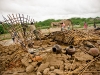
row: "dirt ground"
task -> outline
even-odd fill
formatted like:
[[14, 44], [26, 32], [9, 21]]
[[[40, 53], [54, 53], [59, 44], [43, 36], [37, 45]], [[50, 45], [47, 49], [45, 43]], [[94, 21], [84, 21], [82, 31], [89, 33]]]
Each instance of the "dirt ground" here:
[[[60, 28], [51, 28], [49, 31], [48, 29], [42, 30], [42, 31], [44, 35], [46, 34], [42, 40], [41, 42], [38, 40], [34, 40], [33, 48], [30, 49], [34, 52], [33, 53], [29, 53], [24, 50], [23, 49], [20, 45], [21, 44], [14, 44], [12, 40], [11, 39], [9, 40], [0, 41], [0, 75], [100, 75], [100, 55], [98, 52], [99, 55], [95, 57], [92, 55], [91, 55], [88, 53], [91, 48], [92, 45], [100, 51], [100, 30], [97, 31], [91, 30], [88, 31], [90, 37], [86, 38], [88, 35], [87, 36], [87, 31], [82, 29], [79, 32], [78, 30], [72, 31], [66, 31], [62, 32], [61, 33]], [[75, 52], [72, 56], [72, 58], [70, 55], [66, 54], [66, 52], [65, 48], [70, 47], [68, 46], [72, 45], [74, 46], [76, 51]], [[54, 52], [52, 48], [56, 44], [60, 45], [61, 49], [61, 52], [59, 53]], [[70, 37], [69, 38], [68, 33], [70, 33]], [[70, 38], [74, 37], [74, 40]], [[51, 33], [49, 34], [47, 35], [47, 33]], [[63, 40], [60, 39], [64, 38], [63, 39]], [[77, 32], [79, 33], [74, 33]], [[41, 44], [42, 41], [42, 46]], [[53, 35], [54, 34], [56, 35]], [[90, 35], [91, 34], [93, 35]], [[81, 40], [82, 39], [84, 40]]]

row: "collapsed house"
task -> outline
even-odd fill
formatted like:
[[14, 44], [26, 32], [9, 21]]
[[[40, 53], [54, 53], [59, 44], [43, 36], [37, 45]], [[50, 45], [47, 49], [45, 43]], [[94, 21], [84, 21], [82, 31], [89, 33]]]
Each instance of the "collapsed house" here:
[[[1, 53], [0, 57], [1, 65], [3, 65], [1, 68], [2, 71], [1, 74], [6, 75], [44, 75], [83, 75], [96, 75], [100, 74], [100, 53], [99, 55], [100, 49], [100, 34], [99, 30], [95, 31], [93, 30], [89, 30], [87, 33], [81, 30], [73, 30], [59, 31], [53, 32], [47, 35], [43, 35], [45, 36], [41, 37], [41, 40], [34, 40], [33, 35], [28, 32], [25, 33], [27, 35], [25, 36], [24, 34], [23, 27], [21, 26], [25, 25], [21, 23], [22, 21], [20, 23], [20, 24], [13, 26], [11, 29], [12, 31], [13, 29], [17, 32], [19, 37], [18, 39], [22, 41], [23, 42], [18, 42], [21, 44], [12, 45], [8, 46], [4, 46], [0, 45], [1, 50], [0, 53]], [[65, 51], [69, 49], [69, 48], [74, 48], [74, 52], [71, 56]], [[33, 51], [34, 52], [25, 52], [25, 51], [27, 48], [28, 45]], [[18, 26], [20, 26], [18, 31], [15, 28]], [[21, 38], [19, 31], [20, 31], [22, 36], [24, 36], [24, 37]], [[9, 17], [10, 21], [12, 21], [11, 17]], [[95, 54], [96, 52], [96, 57], [92, 54]], [[30, 40], [29, 37], [32, 37]], [[8, 21], [6, 20], [5, 20], [6, 22]], [[13, 20], [12, 24], [14, 22]]]

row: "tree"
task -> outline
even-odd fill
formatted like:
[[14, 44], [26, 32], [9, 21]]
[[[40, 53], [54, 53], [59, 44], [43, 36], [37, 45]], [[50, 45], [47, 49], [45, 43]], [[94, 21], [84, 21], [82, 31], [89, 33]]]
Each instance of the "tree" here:
[[0, 34], [4, 34], [4, 30], [2, 25], [0, 23]]

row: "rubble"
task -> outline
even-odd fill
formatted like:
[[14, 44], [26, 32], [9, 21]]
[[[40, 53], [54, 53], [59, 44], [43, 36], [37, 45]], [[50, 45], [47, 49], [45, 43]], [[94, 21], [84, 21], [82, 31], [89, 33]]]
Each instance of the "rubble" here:
[[31, 64], [26, 67], [26, 72], [29, 73], [33, 71], [35, 70], [33, 69], [37, 66], [37, 62], [32, 62]]
[[[48, 35], [44, 36], [43, 40], [40, 40], [42, 41], [40, 45], [40, 41], [37, 40], [34, 40], [33, 48], [34, 52], [33, 53], [27, 52], [24, 51], [22, 47], [18, 44], [14, 45], [4, 46], [0, 44], [0, 75], [82, 75], [80, 74], [87, 75], [96, 75], [100, 73], [100, 56], [98, 53], [98, 51], [100, 51], [99, 41], [96, 40], [100, 40], [98, 36], [99, 35], [89, 35], [85, 33], [81, 31], [75, 30], [61, 32], [59, 31], [51, 33]], [[75, 52], [73, 54], [71, 58], [71, 56], [66, 54], [66, 50], [64, 49], [71, 47], [69, 46], [73, 46]], [[94, 58], [94, 55], [89, 54], [88, 52], [95, 47], [97, 50], [98, 48], [97, 52], [93, 53], [93, 54], [97, 53], [95, 54], [99, 55]], [[57, 50], [52, 50], [55, 48]], [[89, 36], [89, 39], [88, 37]]]
[[41, 64], [37, 71], [38, 72], [44, 72], [42, 71], [49, 67], [49, 62], [44, 63], [46, 64]]

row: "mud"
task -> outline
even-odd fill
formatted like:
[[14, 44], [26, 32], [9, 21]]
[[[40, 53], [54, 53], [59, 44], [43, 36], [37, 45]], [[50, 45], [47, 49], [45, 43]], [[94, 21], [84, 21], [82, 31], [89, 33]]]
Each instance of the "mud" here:
[[[57, 31], [58, 32], [53, 32], [48, 35], [45, 35], [42, 39], [41, 41], [35, 40], [34, 41], [33, 48], [34, 46], [35, 53], [32, 54], [25, 52], [19, 44], [6, 46], [0, 45], [0, 75], [83, 75], [100, 75], [100, 53], [99, 55], [95, 57], [89, 54], [88, 51], [90, 50], [91, 46], [94, 47], [96, 47], [100, 52], [100, 39], [99, 35], [100, 33], [99, 31], [95, 31], [91, 30], [89, 36], [92, 38], [87, 38], [88, 37], [87, 33], [85, 33], [81, 31], [77, 31], [76, 30], [75, 35], [71, 34], [72, 35], [69, 37], [68, 34], [69, 33], [75, 33], [73, 31], [67, 31], [68, 33]], [[65, 48], [71, 45], [72, 45], [75, 47], [75, 53], [71, 56], [67, 54], [66, 53]], [[53, 52], [52, 48], [55, 44], [59, 44], [61, 46], [62, 50], [61, 52], [57, 54], [54, 52]], [[82, 37], [84, 37], [88, 39], [82, 39]], [[75, 38], [80, 38], [77, 42], [77, 39]], [[72, 39], [69, 38], [72, 37], [74, 38]], [[68, 41], [63, 41], [65, 39]], [[76, 32], [80, 32], [78, 33], [76, 33]]]

